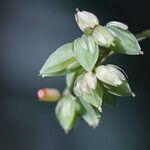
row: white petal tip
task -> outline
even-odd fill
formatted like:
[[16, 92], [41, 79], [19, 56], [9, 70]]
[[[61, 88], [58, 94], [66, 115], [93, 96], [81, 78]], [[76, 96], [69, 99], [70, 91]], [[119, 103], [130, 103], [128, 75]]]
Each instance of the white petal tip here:
[[102, 112], [103, 111], [101, 106], [99, 106], [98, 109], [99, 112]]
[[100, 123], [98, 122], [92, 125], [91, 126], [94, 130], [98, 125]]
[[78, 12], [80, 11], [79, 8], [74, 9]]
[[137, 96], [132, 92], [131, 95], [133, 97]]
[[142, 51], [139, 52], [140, 55], [144, 55], [144, 52]]

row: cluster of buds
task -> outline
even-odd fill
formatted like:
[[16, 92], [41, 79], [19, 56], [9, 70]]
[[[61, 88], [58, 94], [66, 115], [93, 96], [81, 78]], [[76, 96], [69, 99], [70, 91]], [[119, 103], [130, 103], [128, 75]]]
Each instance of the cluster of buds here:
[[77, 8], [77, 12], [75, 15], [75, 19], [79, 27], [83, 31], [83, 35], [72, 42], [64, 45], [60, 47], [51, 55], [49, 57], [44, 65], [40, 71], [40, 75], [43, 77], [50, 77], [55, 76], [66, 75], [66, 79], [67, 87], [61, 95], [57, 89], [42, 89], [38, 91], [38, 96], [40, 101], [53, 102], [57, 102], [56, 111], [55, 109], [56, 116], [62, 127], [66, 133], [72, 129], [80, 118], [86, 121], [88, 125], [94, 128], [98, 125], [103, 111], [103, 105], [108, 104], [114, 107], [116, 103], [116, 96], [135, 96], [131, 89], [127, 80], [127, 76], [121, 68], [115, 65], [109, 64], [104, 66], [103, 62], [109, 55], [116, 52], [117, 53], [132, 55], [138, 55], [143, 53], [135, 36], [128, 30], [128, 26], [123, 23], [115, 21], [111, 21], [104, 26], [100, 25], [97, 17], [93, 14], [89, 12], [85, 11], [79, 11]]

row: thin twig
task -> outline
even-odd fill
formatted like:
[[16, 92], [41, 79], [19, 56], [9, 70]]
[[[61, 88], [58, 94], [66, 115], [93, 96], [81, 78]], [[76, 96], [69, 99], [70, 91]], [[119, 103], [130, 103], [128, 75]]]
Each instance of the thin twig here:
[[135, 36], [139, 42], [140, 41], [145, 40], [145, 39], [150, 38], [150, 30], [148, 30], [150, 29], [146, 30], [140, 33], [135, 35]]

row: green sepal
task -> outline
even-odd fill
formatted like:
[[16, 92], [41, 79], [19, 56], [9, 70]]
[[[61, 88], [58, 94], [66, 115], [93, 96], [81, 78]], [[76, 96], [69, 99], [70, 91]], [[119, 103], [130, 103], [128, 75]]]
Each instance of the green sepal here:
[[114, 35], [115, 36], [115, 40], [114, 42], [115, 46], [110, 48], [112, 50], [119, 53], [131, 55], [138, 55], [140, 54], [140, 50], [141, 50], [140, 46], [137, 40], [133, 34], [129, 31], [128, 30], [124, 30], [120, 28], [113, 26], [106, 26], [106, 28], [110, 30]]
[[56, 76], [65, 75], [69, 73], [73, 72], [79, 69], [80, 68], [80, 64], [77, 61], [73, 53], [73, 44], [71, 43], [67, 43], [69, 44], [66, 44], [57, 49], [53, 54], [49, 56], [49, 57], [40, 71], [40, 75], [43, 77], [47, 77]]

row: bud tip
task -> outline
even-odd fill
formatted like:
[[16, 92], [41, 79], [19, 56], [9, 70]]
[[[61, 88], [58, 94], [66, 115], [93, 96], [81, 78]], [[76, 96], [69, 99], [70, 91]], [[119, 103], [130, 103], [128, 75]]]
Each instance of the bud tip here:
[[102, 107], [100, 105], [98, 108], [99, 113], [100, 112], [102, 112]]
[[43, 89], [40, 89], [40, 91], [39, 89], [37, 93], [39, 100], [42, 100], [43, 96], [44, 98], [45, 93]]
[[74, 9], [78, 12], [80, 11], [79, 8]]
[[133, 97], [137, 96], [132, 92], [131, 95]]
[[144, 52], [142, 51], [139, 52], [140, 55], [144, 55]]

